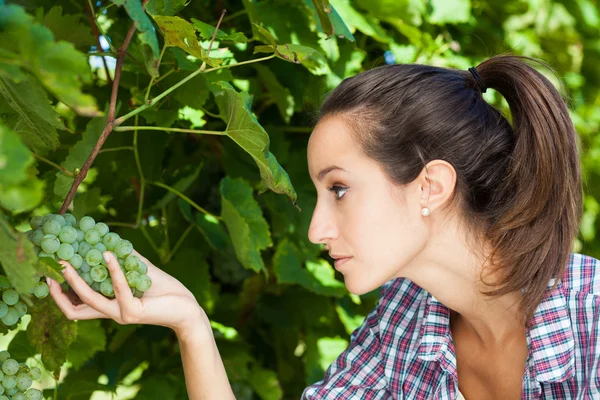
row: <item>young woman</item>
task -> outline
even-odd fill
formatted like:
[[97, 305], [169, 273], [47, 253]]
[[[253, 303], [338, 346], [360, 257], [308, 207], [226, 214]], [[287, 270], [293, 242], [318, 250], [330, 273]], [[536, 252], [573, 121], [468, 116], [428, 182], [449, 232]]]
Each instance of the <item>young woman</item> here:
[[[312, 242], [325, 244], [350, 293], [362, 294], [382, 286], [380, 302], [351, 337], [350, 345], [327, 370], [324, 380], [305, 389], [303, 399], [552, 399], [600, 399], [600, 273], [596, 259], [571, 252], [582, 212], [582, 192], [578, 138], [563, 100], [549, 81], [518, 56], [496, 56], [466, 71], [419, 65], [395, 65], [379, 67], [346, 80], [327, 97], [308, 145], [308, 169], [319, 194], [308, 235]], [[134, 298], [113, 255], [105, 252], [117, 299], [109, 300], [91, 290], [66, 262], [65, 277], [85, 303], [74, 307], [55, 282], [50, 285], [52, 296], [69, 319], [111, 318], [120, 323], [160, 324], [174, 329], [179, 339], [190, 399], [227, 399], [234, 398], [207, 318], [190, 292], [179, 282], [146, 261], [154, 284], [142, 299]], [[510, 120], [486, 102], [481, 93], [492, 87], [506, 99], [511, 111]]]

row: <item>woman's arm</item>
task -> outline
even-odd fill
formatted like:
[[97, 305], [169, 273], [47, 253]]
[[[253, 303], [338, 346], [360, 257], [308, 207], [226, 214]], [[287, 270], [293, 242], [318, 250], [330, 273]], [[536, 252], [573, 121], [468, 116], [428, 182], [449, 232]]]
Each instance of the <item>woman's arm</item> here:
[[179, 342], [188, 395], [190, 400], [224, 400], [235, 399], [211, 329], [209, 319], [201, 308], [199, 318], [190, 320], [190, 325], [176, 332]]

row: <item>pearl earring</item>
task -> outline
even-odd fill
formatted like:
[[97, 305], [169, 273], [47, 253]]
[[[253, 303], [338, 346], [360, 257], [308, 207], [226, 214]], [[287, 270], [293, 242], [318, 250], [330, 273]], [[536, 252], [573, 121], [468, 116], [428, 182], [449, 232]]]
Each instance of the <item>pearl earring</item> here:
[[422, 207], [421, 213], [423, 216], [427, 216], [430, 215], [430, 209], [426, 207], [424, 207], [423, 209]]

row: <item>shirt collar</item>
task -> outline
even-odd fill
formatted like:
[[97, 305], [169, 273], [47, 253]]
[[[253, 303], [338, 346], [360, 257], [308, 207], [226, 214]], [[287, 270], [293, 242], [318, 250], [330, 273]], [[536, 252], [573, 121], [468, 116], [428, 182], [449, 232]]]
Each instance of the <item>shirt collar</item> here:
[[[539, 382], [560, 382], [571, 378], [574, 374], [575, 363], [574, 356], [574, 340], [567, 302], [562, 282], [552, 289], [555, 279], [551, 279], [547, 288], [545, 296], [537, 308], [532, 318], [531, 326], [527, 333], [527, 339], [529, 350], [528, 364], [531, 376]], [[456, 359], [453, 349], [449, 346], [451, 338], [449, 309], [429, 293], [419, 336], [420, 342], [417, 353], [418, 357], [426, 361], [440, 361], [443, 368], [456, 377]]]

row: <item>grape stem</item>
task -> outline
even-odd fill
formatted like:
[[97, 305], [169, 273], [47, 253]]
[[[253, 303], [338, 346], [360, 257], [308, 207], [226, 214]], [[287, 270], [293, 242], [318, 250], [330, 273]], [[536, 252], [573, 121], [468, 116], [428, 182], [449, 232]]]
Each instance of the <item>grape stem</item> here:
[[91, 153], [81, 169], [80, 173], [76, 176], [72, 185], [60, 209], [59, 213], [64, 214], [71, 203], [79, 186], [86, 176], [88, 171], [100, 150], [114, 127], [115, 113], [119, 85], [124, 59], [129, 45], [136, 29], [135, 24], [133, 22], [122, 44], [117, 51], [117, 60], [113, 82], [107, 123], [99, 139]]
[[35, 153], [31, 152], [31, 153], [34, 157], [35, 158], [49, 165], [50, 165], [59, 170], [65, 175], [70, 177], [74, 177], [75, 175], [73, 172], [69, 171], [65, 168]]

